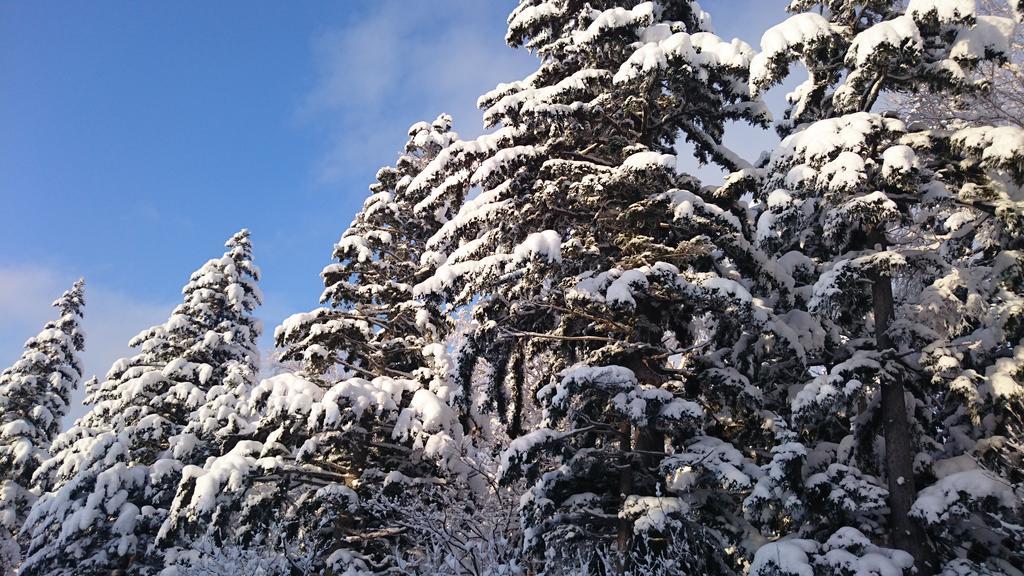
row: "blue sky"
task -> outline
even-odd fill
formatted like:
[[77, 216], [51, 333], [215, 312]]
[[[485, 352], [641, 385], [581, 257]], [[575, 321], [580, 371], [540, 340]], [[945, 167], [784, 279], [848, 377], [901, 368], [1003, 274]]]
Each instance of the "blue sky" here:
[[[260, 312], [267, 334], [285, 316], [314, 307], [321, 290], [318, 272], [329, 260], [332, 246], [357, 211], [379, 166], [393, 162], [410, 124], [449, 111], [463, 137], [481, 132], [475, 98], [499, 82], [521, 78], [536, 68], [533, 56], [504, 46], [505, 17], [515, 3], [492, 0], [389, 0], [333, 2], [20, 2], [0, 0], [0, 206], [4, 214], [0, 228], [0, 367], [17, 359], [23, 343], [53, 314], [48, 304], [79, 275], [87, 279], [85, 372], [102, 376], [114, 359], [129, 352], [126, 340], [142, 329], [166, 318], [190, 272], [222, 251], [222, 242], [240, 227], [251, 228], [266, 301]], [[741, 37], [755, 46], [764, 28], [784, 18], [784, 0], [704, 0], [719, 35]], [[732, 138], [749, 155], [771, 142], [771, 135], [739, 130]]]

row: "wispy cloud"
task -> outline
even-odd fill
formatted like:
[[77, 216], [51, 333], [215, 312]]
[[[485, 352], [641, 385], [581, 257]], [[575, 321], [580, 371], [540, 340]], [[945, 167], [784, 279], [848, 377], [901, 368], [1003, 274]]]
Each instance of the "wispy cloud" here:
[[319, 177], [331, 183], [353, 174], [374, 174], [378, 165], [391, 161], [404, 140], [406, 127], [419, 120], [431, 120], [442, 111], [454, 115], [456, 128], [465, 138], [482, 132], [481, 116], [474, 103], [479, 95], [499, 83], [519, 79], [537, 66], [533, 56], [510, 48], [503, 43], [504, 18], [513, 3], [480, 2], [476, 0], [444, 0], [429, 3], [386, 0], [374, 3], [367, 12], [351, 16], [353, 21], [315, 39], [313, 50], [318, 72], [316, 83], [297, 111], [300, 119], [321, 124], [332, 133], [330, 150], [319, 164]]
[[[404, 130], [415, 121], [432, 119], [440, 112], [452, 113], [457, 131], [464, 137], [472, 137], [482, 132], [481, 113], [475, 108], [476, 97], [500, 83], [519, 79], [536, 69], [536, 58], [523, 50], [513, 50], [504, 44], [504, 18], [515, 3], [483, 2], [476, 0], [441, 0], [431, 3], [381, 0], [362, 13], [351, 15], [351, 22], [321, 35], [312, 42], [318, 80], [296, 111], [302, 121], [319, 124], [330, 134], [330, 148], [318, 164], [318, 179], [331, 184], [352, 176], [372, 177], [378, 166], [392, 161], [404, 139]], [[713, 0], [703, 4], [712, 14], [717, 32], [727, 38], [740, 37], [756, 44], [763, 28], [786, 15], [779, 6], [766, 6], [746, 0]], [[727, 134], [726, 144], [751, 161], [778, 140], [773, 132], [736, 123]], [[692, 145], [679, 145], [680, 169], [712, 182], [721, 181], [724, 172], [714, 166], [701, 166], [694, 160]], [[775, 109], [779, 109], [788, 86], [771, 91], [767, 97]], [[738, 11], [751, 18], [729, 18]]]
[[[95, 374], [102, 378], [112, 363], [119, 358], [132, 353], [127, 342], [141, 330], [164, 321], [173, 307], [172, 303], [148, 302], [121, 291], [91, 282], [86, 278], [86, 304], [83, 326], [86, 336], [86, 349], [82, 355], [85, 378]], [[49, 305], [69, 287], [76, 278], [64, 272], [41, 266], [18, 265], [14, 266], [0, 266], [0, 367], [7, 367], [22, 353], [24, 342], [40, 331], [45, 323], [55, 317], [57, 311]], [[72, 411], [65, 420], [66, 425], [85, 412], [81, 402], [83, 393], [80, 388], [73, 398]]]

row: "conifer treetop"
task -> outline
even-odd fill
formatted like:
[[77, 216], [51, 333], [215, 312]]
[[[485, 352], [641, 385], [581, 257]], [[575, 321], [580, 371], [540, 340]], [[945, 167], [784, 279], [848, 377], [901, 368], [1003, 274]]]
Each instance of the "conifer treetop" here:
[[53, 304], [59, 311], [59, 317], [47, 323], [40, 333], [26, 342], [23, 354], [13, 365], [0, 373], [0, 494], [0, 572], [5, 574], [20, 562], [21, 552], [17, 539], [22, 525], [36, 496], [33, 474], [48, 457], [52, 441], [60, 429], [62, 419], [67, 412], [71, 394], [81, 378], [81, 365], [77, 354], [84, 349], [84, 335], [79, 326], [85, 302], [84, 281], [80, 279]]
[[[191, 275], [182, 290], [182, 301], [164, 323], [143, 331], [129, 342], [139, 351], [114, 363], [103, 382], [90, 382], [86, 401], [93, 407], [53, 443], [53, 456], [36, 470], [35, 479], [44, 492], [27, 518], [25, 535], [30, 544], [23, 570], [25, 574], [75, 574], [84, 571], [105, 572], [126, 569], [143, 573], [163, 564], [154, 541], [176, 490], [182, 469], [219, 450], [222, 441], [209, 421], [221, 416], [235, 426], [228, 406], [217, 401], [224, 394], [246, 389], [255, 382], [258, 359], [256, 341], [261, 327], [251, 314], [262, 299], [257, 284], [260, 272], [252, 262], [252, 245], [245, 229], [227, 240], [225, 255], [208, 261]], [[212, 417], [209, 410], [203, 412], [203, 424], [190, 428], [195, 413], [211, 404], [226, 409]]]

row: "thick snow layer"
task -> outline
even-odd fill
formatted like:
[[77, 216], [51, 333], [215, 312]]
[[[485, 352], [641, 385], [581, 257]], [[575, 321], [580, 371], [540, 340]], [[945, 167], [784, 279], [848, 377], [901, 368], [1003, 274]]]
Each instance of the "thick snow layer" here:
[[873, 545], [869, 538], [853, 527], [843, 527], [830, 536], [822, 548], [823, 556], [816, 562], [816, 566], [828, 566], [830, 574], [846, 574], [870, 576], [903, 576], [913, 565], [913, 557], [905, 551], [882, 548]]
[[882, 176], [887, 180], [892, 180], [897, 178], [901, 175], [909, 173], [918, 167], [918, 160], [915, 152], [911, 147], [904, 145], [896, 145], [890, 147], [883, 151], [882, 156], [883, 165], [882, 168]]
[[485, 222], [492, 219], [510, 202], [506, 199], [501, 199], [503, 194], [507, 191], [509, 185], [507, 181], [491, 189], [483, 191], [477, 196], [465, 202], [455, 216], [441, 227], [427, 242], [427, 247], [431, 249], [438, 249], [446, 240], [455, 236], [459, 231], [476, 222]]
[[828, 38], [834, 34], [831, 24], [820, 14], [809, 12], [794, 15], [783, 22], [767, 30], [763, 35], [760, 42], [761, 52], [752, 58], [750, 65], [750, 90], [755, 94], [772, 80], [772, 66], [773, 62], [790, 51]]
[[784, 183], [787, 188], [791, 190], [796, 190], [803, 186], [805, 182], [815, 182], [817, 175], [817, 170], [806, 164], [798, 164], [789, 169], [784, 179]]
[[691, 35], [684, 32], [678, 32], [664, 39], [645, 43], [635, 50], [628, 60], [622, 64], [612, 79], [617, 83], [629, 82], [650, 71], [669, 68], [688, 70], [699, 79], [703, 80], [708, 77], [707, 68], [723, 68], [746, 69], [754, 55], [753, 49], [741, 40], [724, 41], [714, 34], [702, 32]]
[[793, 250], [782, 255], [778, 260], [779, 264], [790, 276], [794, 276], [798, 271], [802, 273], [811, 273], [816, 270], [817, 266], [813, 260], [801, 252]]
[[835, 192], [849, 192], [857, 189], [868, 179], [865, 171], [866, 165], [864, 159], [857, 153], [844, 150], [838, 156], [822, 165], [818, 171], [817, 184], [819, 188]]
[[653, 23], [660, 11], [660, 7], [654, 2], [649, 1], [641, 3], [630, 9], [616, 7], [599, 13], [585, 30], [572, 34], [572, 41], [577, 44], [586, 44], [592, 42], [610, 30], [626, 27], [631, 27], [638, 30]]
[[515, 127], [503, 127], [491, 133], [482, 135], [472, 141], [458, 141], [441, 151], [437, 155], [409, 184], [407, 192], [411, 194], [429, 194], [437, 180], [450, 175], [452, 166], [457, 163], [465, 161], [467, 157], [471, 158], [489, 153], [494, 153], [508, 145], [513, 137], [521, 133], [521, 128]]
[[562, 11], [559, 3], [550, 1], [533, 5], [523, 2], [519, 4], [509, 16], [508, 21], [508, 26], [510, 31], [530, 27], [541, 21], [560, 15]]
[[673, 398], [659, 407], [658, 417], [662, 419], [682, 421], [683, 420], [698, 420], [704, 416], [703, 408], [697, 403], [692, 401], [680, 398]]
[[632, 308], [636, 306], [636, 301], [633, 294], [639, 294], [646, 290], [649, 284], [646, 275], [640, 270], [626, 270], [608, 286], [606, 291], [605, 300], [607, 304], [621, 306], [627, 308]]
[[622, 162], [621, 168], [625, 170], [638, 171], [643, 171], [652, 169], [663, 168], [670, 170], [675, 170], [677, 163], [676, 156], [669, 154], [662, 154], [651, 151], [643, 151], [631, 155]]
[[212, 511], [221, 492], [239, 490], [244, 486], [244, 479], [255, 464], [254, 454], [258, 454], [262, 446], [257, 441], [240, 441], [226, 454], [213, 459], [204, 469], [194, 466], [186, 467], [183, 471], [183, 479], [195, 478], [194, 490], [188, 506], [198, 514], [203, 514]]
[[412, 440], [413, 448], [422, 450], [423, 456], [435, 461], [450, 472], [463, 473], [468, 471], [461, 459], [460, 445], [462, 436], [462, 429], [456, 412], [447, 402], [432, 391], [421, 387], [412, 396], [407, 407], [401, 410], [395, 422], [391, 437], [401, 441]]
[[442, 265], [435, 270], [434, 274], [413, 287], [413, 295], [420, 296], [440, 292], [455, 285], [463, 276], [474, 275], [479, 277], [490, 274], [498, 274], [505, 270], [506, 265], [510, 262], [512, 256], [505, 254], [493, 254], [477, 260]]
[[1012, 357], [997, 358], [993, 366], [987, 367], [985, 376], [988, 384], [981, 390], [996, 398], [1009, 398], [1015, 396], [1024, 396], [1024, 387], [1020, 384], [1024, 376], [1024, 345], [1015, 347]]
[[858, 34], [854, 39], [850, 47], [847, 58], [857, 67], [863, 67], [871, 64], [874, 57], [883, 50], [920, 52], [923, 48], [923, 41], [914, 19], [906, 15], [880, 22]]
[[19, 436], [26, 436], [36, 431], [36, 426], [24, 418], [20, 418], [9, 422], [0, 427], [0, 437], [9, 438]]
[[814, 572], [809, 555], [813, 554], [819, 548], [816, 541], [800, 539], [792, 539], [770, 543], [760, 547], [756, 552], [749, 570], [751, 576], [766, 576], [770, 575], [791, 576], [814, 576]]
[[1016, 162], [1019, 171], [1020, 164], [1024, 159], [1024, 129], [1013, 126], [991, 127], [986, 126], [962, 129], [953, 134], [952, 141], [956, 147], [969, 153], [980, 155], [983, 160], [997, 166], [1001, 166]]
[[322, 400], [310, 407], [309, 418], [310, 423], [319, 422], [322, 417], [324, 427], [330, 427], [342, 422], [342, 413], [349, 410], [357, 421], [362, 418], [367, 409], [379, 413], [397, 411], [403, 392], [416, 388], [414, 381], [398, 380], [386, 377], [377, 377], [372, 382], [361, 378], [350, 378], [342, 381], [330, 388], [323, 396]]
[[309, 312], [293, 314], [282, 321], [275, 330], [274, 335], [275, 340], [285, 338], [294, 333], [300, 332], [308, 325], [317, 321], [331, 313], [330, 309], [326, 308], [318, 308]]
[[660, 468], [666, 472], [665, 484], [669, 491], [679, 494], [690, 492], [697, 487], [701, 480], [710, 477], [714, 479], [713, 488], [731, 491], [738, 491], [751, 487], [754, 477], [761, 477], [761, 471], [749, 461], [732, 444], [710, 436], [700, 436], [677, 454], [666, 457]]
[[869, 136], [881, 131], [900, 133], [905, 132], [905, 124], [900, 121], [865, 112], [860, 112], [819, 121], [786, 137], [772, 154], [772, 166], [805, 163], [818, 166], [830, 160], [842, 151], [857, 152], [864, 150]]
[[712, 276], [704, 279], [700, 282], [701, 286], [709, 290], [716, 292], [725, 297], [736, 300], [743, 303], [748, 303], [753, 300], [748, 290], [737, 281], [716, 276]]
[[537, 398], [551, 406], [559, 406], [566, 402], [576, 389], [583, 386], [595, 386], [608, 390], [629, 390], [634, 388], [637, 383], [634, 373], [626, 367], [614, 365], [596, 367], [585, 365], [579, 365], [563, 370], [560, 374], [561, 378], [558, 382], [545, 385], [537, 393]]
[[470, 181], [472, 185], [479, 186], [484, 185], [496, 175], [509, 175], [511, 170], [523, 165], [531, 160], [543, 156], [544, 148], [528, 145], [500, 149], [496, 151], [483, 161], [472, 175]]
[[265, 413], [269, 416], [284, 414], [293, 414], [308, 415], [314, 403], [320, 401], [324, 393], [321, 387], [291, 372], [280, 374], [264, 380], [254, 388], [251, 394], [252, 398], [264, 398], [266, 403]]
[[833, 225], [840, 226], [853, 224], [858, 225], [866, 222], [894, 222], [899, 220], [900, 212], [897, 204], [884, 192], [877, 190], [866, 194], [853, 197], [845, 200], [837, 207], [827, 213], [826, 231], [833, 229]]
[[663, 262], [657, 262], [652, 266], [645, 266], [637, 269], [625, 270], [613, 268], [595, 275], [589, 272], [578, 276], [578, 281], [566, 294], [569, 299], [583, 299], [606, 304], [606, 305], [631, 309], [635, 307], [637, 298], [643, 296], [652, 280], [678, 278], [680, 272], [673, 266]]
[[776, 317], [775, 322], [783, 322], [796, 336], [800, 346], [806, 353], [822, 349], [826, 342], [827, 333], [819, 321], [806, 311], [798, 309], [794, 309], [784, 314]]
[[906, 9], [906, 13], [921, 22], [930, 16], [936, 16], [941, 23], [951, 23], [960, 22], [976, 15], [976, 7], [975, 0], [910, 0]]
[[540, 446], [544, 444], [560, 438], [562, 434], [553, 430], [545, 428], [541, 428], [523, 435], [511, 441], [508, 446], [501, 454], [501, 459], [498, 471], [498, 476], [503, 477], [516, 467], [526, 463], [525, 458]]
[[984, 500], [993, 501], [1001, 507], [1017, 511], [1021, 506], [1021, 498], [1015, 494], [1012, 486], [997, 477], [982, 469], [974, 469], [948, 475], [920, 491], [911, 509], [911, 513], [931, 524], [935, 524], [946, 521], [953, 517], [967, 512], [966, 504], [978, 505]]
[[787, 207], [793, 202], [793, 197], [786, 191], [778, 188], [769, 194], [766, 200], [766, 206], [770, 209], [775, 209]]
[[1000, 54], [1009, 55], [1011, 51], [1011, 41], [1016, 25], [1012, 19], [1003, 17], [982, 15], [978, 17], [975, 25], [969, 28], [960, 28], [956, 40], [950, 51], [950, 57], [954, 59], [980, 60], [988, 54]]
[[[607, 70], [597, 69], [583, 69], [572, 74], [550, 86], [531, 87], [525, 83], [511, 88], [508, 93], [494, 101], [484, 112], [484, 123], [489, 126], [503, 121], [515, 112], [519, 116], [555, 110], [557, 106], [574, 106], [581, 105], [581, 96], [584, 101], [588, 98], [587, 94], [594, 91], [594, 86], [598, 86], [611, 75]], [[482, 104], [490, 101], [482, 98]]]
[[680, 220], [690, 219], [697, 215], [708, 216], [718, 219], [740, 232], [743, 228], [739, 220], [735, 215], [716, 205], [706, 202], [700, 197], [688, 190], [677, 189], [666, 192], [664, 197], [668, 199], [675, 219]]
[[696, 421], [700, 419], [704, 414], [700, 406], [694, 402], [679, 398], [674, 398], [670, 391], [652, 386], [639, 386], [634, 389], [616, 394], [611, 400], [611, 405], [638, 427], [648, 426], [650, 422], [648, 416], [653, 415], [659, 418]]
[[[403, 412], [403, 416], [411, 413], [418, 419], [424, 432], [431, 433], [441, 431], [454, 431], [458, 425], [458, 416], [450, 406], [430, 390], [420, 389], [414, 393], [408, 408]], [[402, 426], [405, 419], [400, 417], [393, 433], [393, 437], [403, 437], [405, 432]]]
[[664, 497], [628, 495], [619, 513], [619, 517], [633, 519], [633, 530], [636, 535], [648, 532], [664, 532], [677, 521], [673, 517], [685, 514], [689, 511], [689, 505], [681, 499], [676, 497]]
[[749, 571], [750, 576], [814, 576], [818, 574], [845, 574], [871, 576], [901, 576], [913, 566], [913, 558], [904, 551], [877, 547], [864, 535], [853, 527], [842, 527], [822, 545], [815, 541], [804, 539], [792, 539], [782, 540], [761, 546], [756, 552]]
[[561, 252], [562, 238], [555, 230], [546, 230], [541, 232], [531, 233], [523, 242], [516, 246], [513, 252], [513, 256], [519, 260], [528, 260], [532, 258], [536, 258], [552, 262], [562, 262]]

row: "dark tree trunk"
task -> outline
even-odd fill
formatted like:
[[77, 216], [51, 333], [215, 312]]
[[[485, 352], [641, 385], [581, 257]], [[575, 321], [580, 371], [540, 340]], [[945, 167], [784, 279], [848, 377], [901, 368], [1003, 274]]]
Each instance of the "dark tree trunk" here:
[[[646, 484], [644, 475], [659, 464], [662, 459], [656, 454], [665, 450], [665, 435], [651, 426], [636, 429], [626, 420], [619, 426], [622, 436], [620, 447], [625, 456], [619, 482], [620, 500], [623, 504], [626, 499], [635, 489], [637, 471], [641, 474], [640, 483], [641, 490]], [[650, 366], [648, 359], [640, 357], [626, 364], [631, 369], [639, 382], [655, 386], [661, 385], [665, 378]], [[625, 558], [632, 544], [633, 530], [633, 521], [624, 517], [619, 522], [617, 540], [617, 547], [623, 555], [624, 568], [628, 568], [628, 558]]]
[[[620, 446], [623, 456], [620, 461], [619, 492], [620, 502], [624, 504], [626, 498], [632, 493], [633, 476], [631, 452], [632, 448], [632, 427], [628, 421], [623, 421], [620, 425], [620, 431], [621, 435]], [[633, 524], [629, 518], [621, 518], [618, 523], [617, 546], [625, 562], [631, 541]]]
[[[889, 529], [894, 546], [908, 552], [915, 558], [916, 576], [929, 576], [935, 573], [934, 558], [922, 527], [910, 515], [910, 510], [916, 496], [913, 468], [914, 453], [903, 382], [898, 377], [882, 379], [881, 405], [890, 508]], [[877, 350], [884, 352], [894, 347], [887, 331], [894, 316], [894, 307], [891, 276], [886, 273], [878, 273], [872, 280], [872, 299]], [[883, 250], [886, 245], [884, 230], [877, 230], [868, 236], [869, 244]]]

